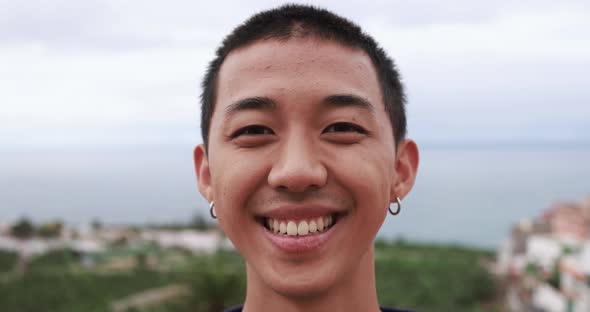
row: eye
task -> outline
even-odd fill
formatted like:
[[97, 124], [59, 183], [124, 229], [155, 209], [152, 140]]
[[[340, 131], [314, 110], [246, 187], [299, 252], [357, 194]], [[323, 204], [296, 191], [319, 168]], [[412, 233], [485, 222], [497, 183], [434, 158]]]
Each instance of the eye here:
[[327, 140], [327, 141], [338, 144], [352, 144], [357, 143], [367, 137], [368, 131], [361, 127], [355, 124], [346, 122], [340, 122], [329, 125], [323, 132], [321, 136]]
[[274, 132], [269, 128], [265, 126], [259, 125], [252, 125], [241, 128], [233, 133], [230, 137], [232, 140], [241, 136], [256, 136], [274, 134]]
[[330, 125], [324, 131], [324, 133], [332, 133], [345, 132], [343, 133], [350, 132], [354, 132], [364, 134], [368, 133], [367, 132], [366, 130], [359, 126], [351, 123], [344, 122], [341, 122]]

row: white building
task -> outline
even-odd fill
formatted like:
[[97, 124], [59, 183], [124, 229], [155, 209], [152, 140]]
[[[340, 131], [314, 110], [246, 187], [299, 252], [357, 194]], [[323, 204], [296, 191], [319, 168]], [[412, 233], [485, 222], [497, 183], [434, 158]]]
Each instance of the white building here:
[[558, 240], [550, 236], [544, 235], [533, 235], [528, 238], [526, 246], [526, 258], [527, 262], [536, 264], [542, 267], [545, 272], [551, 271], [562, 252], [562, 245]]
[[225, 238], [224, 238], [216, 231], [203, 232], [192, 230], [173, 231], [161, 230], [146, 230], [141, 234], [141, 238], [147, 241], [151, 241], [164, 248], [182, 248], [197, 253], [203, 252], [206, 253], [211, 253], [219, 249], [233, 249], [233, 245]]

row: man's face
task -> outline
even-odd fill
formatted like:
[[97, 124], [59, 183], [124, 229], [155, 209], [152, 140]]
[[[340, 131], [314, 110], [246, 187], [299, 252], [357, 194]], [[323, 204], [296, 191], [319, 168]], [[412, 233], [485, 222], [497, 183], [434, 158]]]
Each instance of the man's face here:
[[395, 147], [391, 124], [385, 111], [375, 70], [368, 56], [361, 51], [332, 42], [312, 39], [290, 39], [285, 41], [262, 41], [234, 51], [228, 56], [220, 69], [215, 110], [211, 121], [208, 156], [198, 167], [201, 192], [214, 203], [220, 225], [248, 263], [249, 279], [257, 280], [281, 293], [299, 295], [325, 290], [348, 278], [371, 251], [373, 240], [386, 215], [388, 206], [394, 196], [395, 170]]

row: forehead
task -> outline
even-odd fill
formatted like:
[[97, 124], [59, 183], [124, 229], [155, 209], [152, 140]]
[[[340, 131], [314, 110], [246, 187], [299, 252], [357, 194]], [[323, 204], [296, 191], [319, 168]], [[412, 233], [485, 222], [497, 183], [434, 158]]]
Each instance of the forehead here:
[[216, 110], [238, 100], [245, 97], [262, 96], [274, 98], [285, 96], [325, 97], [334, 94], [354, 94], [368, 99], [377, 107], [383, 108], [381, 93], [376, 72], [370, 58], [362, 50], [345, 46], [336, 42], [311, 38], [293, 38], [286, 40], [269, 40], [259, 41], [231, 52], [225, 60], [220, 69], [217, 81], [217, 97]]

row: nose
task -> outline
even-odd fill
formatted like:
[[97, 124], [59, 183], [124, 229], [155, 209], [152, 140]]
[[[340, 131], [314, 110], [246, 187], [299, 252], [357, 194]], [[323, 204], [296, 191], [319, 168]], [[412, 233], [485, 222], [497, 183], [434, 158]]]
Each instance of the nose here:
[[268, 176], [268, 183], [274, 188], [278, 190], [293, 192], [304, 192], [315, 188], [319, 188], [325, 185], [327, 180], [327, 170], [320, 160], [318, 151], [311, 142], [302, 135], [293, 135], [283, 144], [279, 154], [279, 158], [273, 166]]

